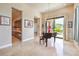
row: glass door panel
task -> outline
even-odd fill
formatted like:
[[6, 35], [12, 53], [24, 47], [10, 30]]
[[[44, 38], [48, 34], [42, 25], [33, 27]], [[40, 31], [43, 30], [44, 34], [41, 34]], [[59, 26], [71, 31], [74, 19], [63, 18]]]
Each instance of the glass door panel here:
[[79, 45], [79, 7], [77, 7], [75, 11], [75, 19], [74, 24], [75, 22], [74, 27], [74, 40], [78, 42]]

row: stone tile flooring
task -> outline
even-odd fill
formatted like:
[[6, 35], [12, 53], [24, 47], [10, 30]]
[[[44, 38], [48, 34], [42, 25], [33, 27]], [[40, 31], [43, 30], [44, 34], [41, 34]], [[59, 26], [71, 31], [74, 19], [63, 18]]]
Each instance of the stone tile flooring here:
[[64, 39], [58, 39], [57, 37], [55, 45], [53, 42], [53, 38], [49, 39], [48, 42], [48, 47], [45, 47], [45, 43], [44, 46], [42, 43], [40, 46], [39, 42], [39, 38], [37, 37], [36, 37], [34, 39], [24, 42], [20, 43], [19, 42], [17, 46], [16, 44], [15, 46], [11, 48], [12, 47], [8, 48], [0, 49], [0, 55], [3, 56], [61, 56], [66, 55], [64, 56], [68, 55], [72, 55], [70, 56], [75, 55], [79, 55], [78, 51], [79, 52], [78, 48], [77, 50], [76, 48], [72, 43], [72, 42], [67, 41], [69, 42], [65, 41], [62, 40]]

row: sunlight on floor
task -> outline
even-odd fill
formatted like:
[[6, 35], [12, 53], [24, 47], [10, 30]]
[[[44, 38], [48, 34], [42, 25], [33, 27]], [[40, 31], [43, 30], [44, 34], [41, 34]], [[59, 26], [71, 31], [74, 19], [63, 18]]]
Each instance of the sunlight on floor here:
[[57, 55], [61, 55], [62, 57], [63, 53], [63, 39], [56, 38], [56, 41], [54, 46], [54, 42], [53, 38], [54, 40], [53, 36], [49, 41], [51, 41], [51, 47], [55, 47], [57, 52]]

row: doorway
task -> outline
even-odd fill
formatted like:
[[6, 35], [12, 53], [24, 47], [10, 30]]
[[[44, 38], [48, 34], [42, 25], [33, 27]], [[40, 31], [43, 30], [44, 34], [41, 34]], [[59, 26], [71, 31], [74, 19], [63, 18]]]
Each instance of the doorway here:
[[12, 42], [13, 46], [17, 46], [16, 45], [21, 42], [22, 38], [22, 11], [15, 8], [12, 8]]
[[40, 32], [40, 18], [35, 17], [34, 20], [34, 36], [39, 36]]
[[[53, 33], [54, 32], [58, 33], [57, 34], [56, 38], [64, 39], [64, 16], [59, 17], [51, 18], [50, 18], [46, 20], [46, 27], [45, 25], [46, 31], [44, 31], [48, 33], [49, 32]], [[50, 27], [50, 32], [49, 30]]]
[[57, 36], [55, 37], [63, 39], [64, 33], [64, 17], [61, 17], [59, 18], [54, 19], [54, 26], [53, 31], [56, 32], [57, 32]]

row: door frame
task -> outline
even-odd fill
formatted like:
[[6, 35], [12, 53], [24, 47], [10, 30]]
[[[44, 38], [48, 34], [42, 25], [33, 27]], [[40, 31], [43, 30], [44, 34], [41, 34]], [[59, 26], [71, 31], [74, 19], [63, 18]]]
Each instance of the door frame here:
[[[22, 11], [14, 7], [11, 8], [11, 17], [12, 17], [13, 9], [17, 10], [16, 10], [21, 12], [21, 42], [22, 42]], [[13, 31], [13, 18], [11, 23], [12, 23], [12, 31]], [[12, 37], [12, 46], [13, 46], [13, 37]], [[12, 32], [12, 34], [14, 33]], [[12, 35], [13, 36], [13, 35]]]
[[[38, 17], [34, 17], [34, 27], [35, 25], [36, 23], [38, 28], [37, 30], [37, 34], [39, 37], [40, 33], [39, 30], [40, 32], [40, 26], [39, 28], [40, 24], [40, 18]], [[36, 20], [36, 21], [35, 22], [35, 20]], [[34, 28], [34, 29], [35, 29], [36, 28]], [[35, 33], [34, 34], [35, 36]]]

